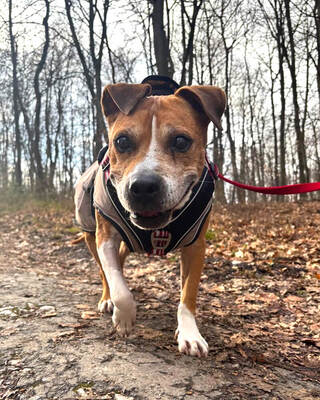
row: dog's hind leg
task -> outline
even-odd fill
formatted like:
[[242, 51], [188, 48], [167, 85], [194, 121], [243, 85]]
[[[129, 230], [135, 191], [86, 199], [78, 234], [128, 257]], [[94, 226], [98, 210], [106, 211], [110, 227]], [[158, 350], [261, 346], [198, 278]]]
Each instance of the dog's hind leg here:
[[122, 272], [123, 270], [123, 266], [126, 258], [130, 252], [128, 248], [125, 243], [125, 242], [122, 241], [120, 245], [119, 253], [120, 265]]
[[98, 304], [98, 310], [101, 312], [107, 312], [112, 313], [113, 307], [112, 303], [110, 299], [110, 293], [108, 284], [104, 273], [102, 267], [99, 256], [97, 252], [95, 234], [93, 233], [85, 232], [85, 241], [89, 250], [91, 254], [94, 258], [99, 266], [100, 271], [99, 271], [102, 283], [103, 289], [101, 297]]
[[83, 232], [82, 234], [75, 239], [70, 242], [71, 245], [75, 245], [85, 240], [85, 233]]

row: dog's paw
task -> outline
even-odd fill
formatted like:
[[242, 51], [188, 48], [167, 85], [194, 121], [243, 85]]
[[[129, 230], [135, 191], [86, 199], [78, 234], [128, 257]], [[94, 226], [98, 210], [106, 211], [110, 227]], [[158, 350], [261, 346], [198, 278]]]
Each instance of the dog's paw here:
[[175, 337], [176, 336], [178, 344], [179, 352], [189, 355], [194, 356], [203, 357], [207, 357], [209, 348], [207, 343], [205, 339], [204, 339], [199, 332], [190, 332], [180, 331], [177, 328]]
[[98, 311], [101, 313], [108, 313], [112, 314], [113, 310], [113, 304], [111, 300], [109, 299], [107, 300], [100, 300], [98, 304]]
[[120, 309], [115, 306], [114, 306], [112, 319], [114, 327], [119, 335], [122, 337], [126, 337], [129, 336], [132, 331], [135, 324], [136, 318], [136, 306], [134, 301], [131, 302], [133, 303], [127, 305], [125, 308]]
[[199, 331], [196, 323], [195, 318], [193, 313], [189, 311], [188, 307], [184, 304], [180, 303], [178, 310], [178, 327], [176, 331], [176, 336], [178, 343], [178, 347], [180, 352], [189, 355], [201, 357], [206, 357], [208, 354], [208, 345], [204, 338], [201, 335]]

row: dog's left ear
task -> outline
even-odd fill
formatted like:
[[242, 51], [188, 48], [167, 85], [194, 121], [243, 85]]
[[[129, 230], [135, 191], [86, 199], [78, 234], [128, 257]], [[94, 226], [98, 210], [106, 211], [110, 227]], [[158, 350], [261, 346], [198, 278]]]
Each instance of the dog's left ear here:
[[104, 113], [107, 118], [112, 116], [118, 113], [119, 111], [127, 115], [130, 113], [141, 99], [151, 94], [151, 86], [148, 84], [133, 84], [120, 83], [116, 84], [112, 84], [105, 86], [102, 94], [101, 101], [101, 105]]
[[210, 121], [212, 121], [219, 130], [222, 130], [221, 122], [221, 118], [224, 112], [226, 104], [226, 97], [225, 92], [221, 89], [217, 87], [213, 86], [183, 86], [175, 92], [175, 95], [183, 97], [186, 100], [198, 111], [204, 113]]

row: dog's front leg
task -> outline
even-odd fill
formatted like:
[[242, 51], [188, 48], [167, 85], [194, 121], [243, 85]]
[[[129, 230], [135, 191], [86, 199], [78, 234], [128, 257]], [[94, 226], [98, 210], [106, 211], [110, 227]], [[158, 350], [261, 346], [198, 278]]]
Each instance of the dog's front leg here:
[[181, 254], [181, 297], [178, 312], [178, 327], [176, 333], [178, 343], [179, 351], [188, 355], [203, 356], [207, 356], [208, 352], [208, 345], [204, 338], [201, 335], [198, 329], [195, 318], [196, 300], [200, 279], [204, 264], [205, 248], [205, 233], [206, 233], [209, 221], [209, 216], [207, 219], [196, 242], [189, 246], [182, 249]]
[[129, 335], [133, 328], [136, 317], [136, 305], [133, 296], [128, 287], [123, 276], [122, 271], [119, 254], [119, 249], [121, 241], [121, 238], [119, 234], [113, 227], [113, 226], [97, 213], [96, 215], [97, 227], [96, 239], [97, 241], [97, 248], [103, 271], [108, 283], [110, 291], [110, 297], [114, 307], [112, 319], [114, 326], [119, 334], [124, 337]]

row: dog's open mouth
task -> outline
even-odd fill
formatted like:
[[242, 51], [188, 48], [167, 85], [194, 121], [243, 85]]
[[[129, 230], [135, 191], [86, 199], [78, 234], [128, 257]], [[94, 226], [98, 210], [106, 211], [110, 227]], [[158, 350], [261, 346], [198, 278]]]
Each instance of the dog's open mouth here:
[[[176, 208], [176, 207], [166, 211], [152, 211], [148, 210], [130, 213], [130, 218], [133, 223], [142, 229], [147, 229], [145, 230], [153, 229], [157, 229], [165, 227], [170, 221], [172, 215]], [[190, 192], [194, 184], [194, 181], [192, 181], [186, 190], [181, 199], [177, 204], [178, 206], [182, 201]]]
[[170, 220], [171, 215], [172, 211], [168, 209], [168, 211], [161, 212], [151, 211], [145, 211], [137, 213], [133, 213], [129, 215], [133, 223], [143, 229], [154, 229], [161, 228], [167, 225]]

